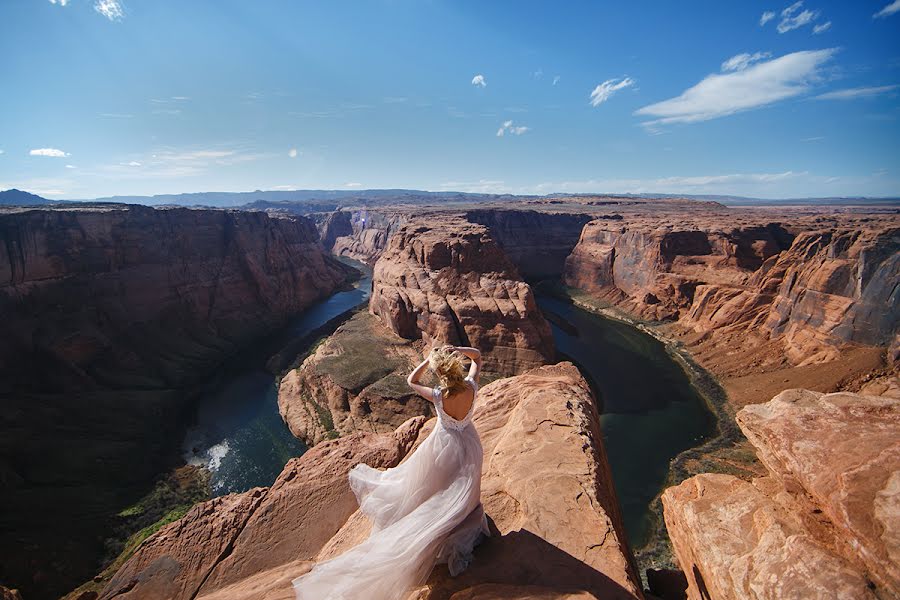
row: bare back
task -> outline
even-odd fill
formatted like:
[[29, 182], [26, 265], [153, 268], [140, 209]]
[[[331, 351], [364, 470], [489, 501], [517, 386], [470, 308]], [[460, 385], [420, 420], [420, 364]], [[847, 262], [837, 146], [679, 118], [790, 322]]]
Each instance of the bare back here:
[[471, 381], [468, 378], [464, 380], [466, 384], [465, 388], [455, 393], [442, 398], [442, 404], [445, 413], [454, 419], [461, 421], [469, 414], [475, 399], [475, 389]]

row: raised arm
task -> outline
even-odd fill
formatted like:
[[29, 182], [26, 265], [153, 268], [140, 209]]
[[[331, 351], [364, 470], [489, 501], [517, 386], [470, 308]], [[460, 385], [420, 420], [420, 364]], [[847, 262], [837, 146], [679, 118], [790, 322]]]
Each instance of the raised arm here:
[[468, 377], [477, 383], [481, 368], [482, 363], [481, 352], [477, 348], [469, 347], [454, 347], [454, 350], [464, 355], [472, 361], [469, 370]]
[[434, 401], [432, 389], [419, 383], [420, 379], [427, 368], [429, 363], [429, 357], [426, 357], [410, 374], [407, 379], [408, 385], [417, 393], [429, 401], [433, 402]]

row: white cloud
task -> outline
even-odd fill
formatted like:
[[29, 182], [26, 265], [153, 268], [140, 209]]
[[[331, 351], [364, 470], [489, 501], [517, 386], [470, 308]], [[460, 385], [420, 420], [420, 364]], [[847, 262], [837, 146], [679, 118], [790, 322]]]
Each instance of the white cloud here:
[[484, 75], [478, 74], [471, 79], [471, 84], [477, 87], [485, 88], [487, 84]]
[[818, 11], [812, 11], [805, 9], [801, 11], [803, 4], [803, 0], [800, 0], [784, 9], [781, 14], [781, 20], [777, 26], [777, 31], [781, 34], [797, 29], [810, 23], [818, 17]]
[[526, 126], [515, 126], [512, 120], [508, 120], [503, 122], [501, 126], [498, 130], [496, 134], [497, 137], [503, 137], [507, 133], [514, 135], [521, 135], [530, 130], [530, 128]]
[[618, 91], [634, 85], [635, 81], [627, 76], [621, 79], [609, 79], [596, 86], [590, 95], [590, 104], [595, 107], [607, 100]]
[[32, 156], [52, 157], [56, 158], [70, 156], [70, 154], [58, 149], [52, 148], [42, 148], [38, 149], [33, 149], [28, 153]]
[[450, 181], [439, 184], [440, 190], [465, 192], [470, 193], [492, 193], [496, 194], [503, 193], [509, 193], [512, 191], [510, 187], [506, 186], [502, 180], [486, 180], [482, 179], [474, 182], [458, 181]]
[[352, 188], [357, 188], [362, 187], [362, 183], [356, 182], [348, 182], [344, 184], [345, 187]]
[[124, 12], [121, 3], [117, 0], [97, 0], [94, 5], [94, 10], [112, 21], [121, 20], [124, 16]]
[[816, 34], [824, 33], [830, 29], [832, 25], [832, 21], [827, 21], [827, 22], [820, 24], [815, 25], [813, 29], [813, 33]]
[[139, 167], [143, 165], [140, 162], [136, 161], [131, 161], [127, 163], [124, 163], [124, 166], [135, 167]]
[[291, 148], [288, 153], [289, 158], [296, 158], [298, 155], [298, 150], [295, 148]]
[[634, 114], [656, 118], [643, 124], [649, 127], [673, 123], [689, 123], [709, 120], [764, 106], [805, 93], [810, 89], [811, 83], [818, 79], [820, 67], [832, 57], [837, 50], [833, 48], [824, 50], [795, 52], [775, 59], [758, 62], [742, 70], [708, 75], [701, 81], [678, 96], [640, 108]]
[[64, 7], [67, 6], [69, 0], [49, 0], [51, 4], [62, 6]]
[[64, 166], [66, 167], [64, 168], [69, 169], [76, 169], [77, 167], [73, 165], [69, 164], [68, 164]]
[[862, 87], [837, 90], [819, 95], [814, 98], [820, 100], [850, 100], [860, 98], [870, 97], [882, 94], [897, 89], [900, 84], [881, 86], [871, 87]]
[[0, 155], [4, 154], [5, 152], [4, 150], [0, 149]]
[[900, 12], [900, 0], [895, 0], [884, 7], [872, 16], [874, 18], [885, 18]]
[[721, 68], [724, 71], [737, 71], [744, 70], [752, 64], [771, 56], [770, 52], [757, 52], [753, 54], [745, 53], [735, 55], [722, 63]]
[[544, 73], [542, 69], [543, 68], [538, 68], [532, 75], [534, 79], [539, 79], [543, 77]]
[[556, 86], [560, 80], [560, 76], [559, 75], [555, 75], [557, 76], [554, 76], [552, 83], [553, 86]]
[[776, 13], [772, 11], [765, 11], [761, 16], [759, 22], [759, 26], [763, 26], [770, 21], [776, 17]]

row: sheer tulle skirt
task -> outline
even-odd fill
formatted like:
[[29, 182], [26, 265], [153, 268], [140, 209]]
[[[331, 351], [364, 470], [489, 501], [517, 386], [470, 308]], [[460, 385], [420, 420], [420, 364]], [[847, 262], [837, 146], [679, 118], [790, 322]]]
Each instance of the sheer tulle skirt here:
[[350, 484], [359, 502], [360, 510], [369, 517], [373, 525], [369, 538], [358, 546], [331, 560], [318, 564], [307, 574], [292, 581], [298, 600], [401, 600], [414, 588], [424, 583], [436, 563], [447, 563], [452, 576], [464, 570], [471, 559], [472, 550], [482, 534], [489, 534], [480, 501], [480, 486], [483, 452], [477, 433], [471, 424], [460, 430], [447, 428], [439, 421], [434, 430], [406, 461], [394, 468], [380, 471], [363, 464], [355, 466], [349, 474]]

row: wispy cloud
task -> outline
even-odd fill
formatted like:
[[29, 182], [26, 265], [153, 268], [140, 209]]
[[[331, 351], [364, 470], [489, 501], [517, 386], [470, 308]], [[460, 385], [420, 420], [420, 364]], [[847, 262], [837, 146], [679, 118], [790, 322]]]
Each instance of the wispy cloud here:
[[880, 95], [897, 89], [900, 84], [882, 86], [850, 88], [832, 91], [814, 97], [814, 99], [823, 100], [851, 100], [859, 98], [865, 98]]
[[64, 7], [67, 6], [69, 0], [49, 0], [51, 4], [62, 6]]
[[900, 12], [900, 0], [895, 0], [884, 7], [872, 16], [876, 19], [888, 17]]
[[770, 57], [772, 55], [768, 52], [757, 52], [752, 54], [744, 53], [736, 55], [723, 62], [721, 66], [722, 71], [737, 71], [744, 70], [752, 64], [759, 61]]
[[471, 81], [471, 84], [474, 86], [484, 88], [487, 84], [485, 78], [482, 74], [476, 74]]
[[827, 21], [827, 22], [820, 24], [815, 25], [813, 29], [813, 34], [820, 34], [825, 32], [829, 30], [832, 25], [832, 21]]
[[296, 158], [298, 155], [298, 150], [295, 148], [291, 148], [288, 152], [288, 156], [291, 158]]
[[544, 72], [542, 68], [539, 68], [531, 74], [534, 79], [540, 79], [544, 76]]
[[66, 157], [70, 156], [70, 154], [61, 150], [54, 148], [41, 148], [30, 150], [29, 155], [33, 156], [50, 157], [57, 158]]
[[606, 101], [618, 91], [632, 86], [636, 83], [634, 80], [627, 76], [620, 79], [616, 78], [607, 80], [596, 86], [590, 95], [590, 104], [595, 107]]
[[823, 136], [816, 136], [812, 137], [805, 138], [801, 141], [808, 142], [812, 142], [824, 140], [826, 138]]
[[512, 190], [501, 180], [488, 180], [482, 179], [477, 181], [450, 181], [439, 184], [439, 189], [447, 191], [457, 191], [471, 193], [478, 193], [493, 194], [508, 193]]
[[799, 0], [781, 11], [781, 19], [777, 26], [777, 31], [782, 34], [802, 27], [814, 21], [819, 15], [818, 11], [813, 11], [806, 9], [801, 10], [803, 6], [803, 0]]
[[94, 5], [94, 10], [104, 16], [111, 21], [121, 20], [124, 16], [124, 12], [121, 3], [117, 0], [97, 0]]
[[76, 169], [77, 167], [75, 165], [67, 164], [65, 166], [66, 169]]
[[119, 113], [100, 113], [99, 116], [102, 117], [107, 118], [120, 119], [133, 118], [133, 114]]
[[560, 77], [561, 76], [557, 75], [555, 76], [554, 77], [552, 83], [553, 86], [555, 86], [559, 83], [560, 79]]
[[776, 13], [772, 11], [766, 11], [762, 13], [759, 22], [759, 26], [764, 26], [770, 21], [776, 17]]
[[522, 135], [531, 129], [526, 126], [516, 126], [512, 120], [508, 120], [503, 122], [496, 134], [497, 137], [502, 137], [508, 133], [514, 135]]
[[348, 182], [344, 184], [344, 187], [351, 188], [358, 188], [362, 187], [362, 183], [356, 182]]
[[643, 107], [634, 113], [639, 116], [647, 116], [656, 118], [643, 124], [649, 127], [674, 123], [691, 123], [709, 120], [764, 106], [806, 93], [819, 77], [821, 66], [831, 58], [838, 49], [833, 48], [824, 50], [795, 52], [775, 59], [757, 62], [742, 70], [711, 74], [695, 85], [676, 97]]

